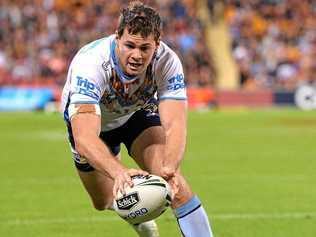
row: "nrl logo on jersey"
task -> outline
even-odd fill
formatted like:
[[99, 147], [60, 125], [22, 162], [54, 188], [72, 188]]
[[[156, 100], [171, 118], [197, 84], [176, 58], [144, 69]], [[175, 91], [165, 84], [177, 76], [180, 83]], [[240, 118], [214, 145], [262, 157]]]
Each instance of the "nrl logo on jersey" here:
[[106, 61], [108, 62], [104, 61], [102, 64], [102, 68], [106, 71], [108, 71], [112, 68], [110, 68], [111, 64], [110, 61]]
[[135, 192], [122, 197], [116, 200], [117, 205], [119, 209], [124, 210], [128, 210], [135, 206], [139, 201], [139, 196], [137, 192]]

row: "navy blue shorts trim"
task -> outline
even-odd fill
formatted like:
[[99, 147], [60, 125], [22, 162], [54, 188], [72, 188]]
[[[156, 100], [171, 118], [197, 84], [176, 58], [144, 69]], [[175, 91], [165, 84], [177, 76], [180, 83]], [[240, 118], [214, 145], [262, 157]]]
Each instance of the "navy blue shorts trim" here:
[[[161, 122], [160, 119], [159, 114], [150, 110], [144, 109], [140, 109], [133, 114], [126, 123], [119, 127], [115, 129], [105, 132], [101, 132], [100, 137], [108, 147], [111, 151], [115, 157], [120, 151], [120, 146], [122, 142], [125, 145], [130, 156], [130, 150], [133, 143], [136, 138], [145, 130], [150, 127], [157, 126], [161, 126]], [[85, 172], [93, 171], [95, 169], [88, 163], [81, 164], [75, 161], [75, 164], [78, 170]]]

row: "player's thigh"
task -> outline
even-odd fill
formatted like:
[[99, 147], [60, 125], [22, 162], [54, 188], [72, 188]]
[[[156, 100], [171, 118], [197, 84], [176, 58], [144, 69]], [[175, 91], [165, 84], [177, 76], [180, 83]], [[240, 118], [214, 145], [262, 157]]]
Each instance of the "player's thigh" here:
[[97, 210], [102, 210], [110, 208], [112, 206], [113, 198], [112, 189], [113, 191], [113, 181], [112, 179], [97, 171], [96, 170], [88, 172], [84, 172], [79, 170], [77, 170], [80, 178], [83, 184], [91, 199], [94, 206]]
[[[88, 172], [77, 169], [77, 171], [82, 183], [89, 195], [93, 204], [93, 205], [97, 210], [101, 210], [108, 209], [112, 207], [113, 199], [113, 190], [114, 180], [107, 176], [94, 169], [93, 170]], [[120, 159], [120, 154], [116, 154], [116, 159]]]
[[136, 162], [138, 166], [147, 171], [154, 174], [158, 174], [161, 169], [164, 156], [165, 156], [164, 151], [165, 143], [166, 141], [164, 129], [160, 126], [153, 126], [146, 129], [139, 135], [137, 137], [133, 142], [130, 149], [130, 154]]
[[[163, 160], [165, 156], [165, 134], [163, 128], [160, 126], [155, 126], [146, 129], [135, 139], [131, 147], [130, 153], [139, 166], [144, 169], [153, 174], [160, 175], [162, 168], [163, 164]], [[177, 171], [177, 178], [179, 191], [174, 197], [172, 205], [175, 208], [180, 206], [185, 203], [192, 198], [193, 194], [191, 189], [188, 183], [182, 174], [179, 167]]]

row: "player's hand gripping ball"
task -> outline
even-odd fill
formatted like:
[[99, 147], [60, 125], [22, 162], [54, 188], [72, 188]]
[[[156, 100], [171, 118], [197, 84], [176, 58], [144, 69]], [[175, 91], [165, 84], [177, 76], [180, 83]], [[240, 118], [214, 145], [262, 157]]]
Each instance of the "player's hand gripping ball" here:
[[125, 189], [126, 194], [124, 196], [119, 192], [114, 202], [114, 209], [118, 215], [124, 219], [131, 224], [137, 224], [151, 220], [155, 219], [163, 213], [171, 203], [171, 190], [169, 184], [162, 178], [158, 176], [154, 175], [149, 175], [145, 176], [141, 175], [131, 177], [134, 184], [133, 188], [132, 186]]

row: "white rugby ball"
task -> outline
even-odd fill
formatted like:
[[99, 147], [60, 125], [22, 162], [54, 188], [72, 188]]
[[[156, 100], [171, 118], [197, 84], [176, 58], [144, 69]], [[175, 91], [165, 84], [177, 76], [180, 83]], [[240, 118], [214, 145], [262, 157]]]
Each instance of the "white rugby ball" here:
[[124, 219], [131, 224], [137, 224], [151, 220], [155, 219], [162, 214], [171, 203], [171, 190], [169, 184], [162, 178], [158, 176], [154, 175], [149, 175], [145, 176], [141, 175], [131, 177], [135, 186], [124, 189], [127, 194], [123, 195], [119, 192], [116, 199], [114, 201], [114, 209], [118, 215]]

